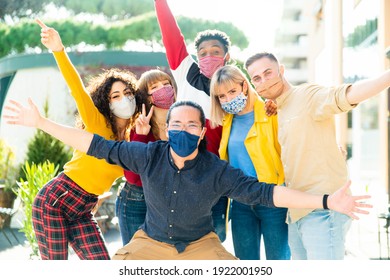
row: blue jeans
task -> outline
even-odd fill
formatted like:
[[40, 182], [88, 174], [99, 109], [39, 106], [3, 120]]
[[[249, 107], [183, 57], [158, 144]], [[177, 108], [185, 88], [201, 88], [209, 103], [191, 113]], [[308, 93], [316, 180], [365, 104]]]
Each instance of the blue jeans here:
[[344, 259], [345, 251], [345, 238], [352, 221], [348, 216], [334, 211], [320, 209], [312, 212], [294, 223], [290, 223], [288, 226], [289, 234], [289, 243], [294, 261], [295, 260], [340, 260]]
[[146, 206], [144, 197], [143, 188], [138, 186], [132, 185], [126, 182], [125, 184], [117, 196], [116, 201], [116, 215], [118, 218], [118, 222], [122, 240], [123, 245], [125, 245], [130, 241], [134, 234], [145, 221], [146, 211]]
[[287, 208], [269, 208], [258, 204], [252, 206], [243, 204], [233, 200], [231, 212], [231, 219], [233, 243], [236, 257], [242, 260], [260, 260], [260, 251], [261, 237], [264, 237], [264, 242], [266, 257], [267, 260], [286, 260], [290, 259], [290, 250], [288, 244], [288, 230], [286, 220]]
[[228, 198], [226, 197], [221, 197], [217, 203], [213, 206], [212, 210], [213, 226], [214, 224], [215, 231], [219, 238], [221, 242], [224, 242], [226, 238], [226, 214], [228, 202]]

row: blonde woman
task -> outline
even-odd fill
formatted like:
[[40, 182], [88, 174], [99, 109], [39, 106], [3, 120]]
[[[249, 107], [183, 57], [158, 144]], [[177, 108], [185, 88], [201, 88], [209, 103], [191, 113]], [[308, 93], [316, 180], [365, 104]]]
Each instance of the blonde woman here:
[[[267, 115], [264, 109], [265, 103], [257, 94], [242, 71], [237, 66], [228, 65], [218, 69], [212, 77], [210, 86], [211, 100], [211, 125], [222, 125], [223, 129], [219, 152], [221, 159], [227, 160], [232, 166], [241, 169], [246, 175], [256, 177], [259, 181], [271, 184], [284, 185], [284, 174], [280, 156], [281, 149], [277, 137], [277, 117]], [[261, 237], [264, 241], [266, 258], [273, 260], [283, 260], [290, 259], [290, 252], [288, 244], [286, 218], [287, 208], [271, 208], [261, 205], [249, 205], [232, 200], [231, 218], [233, 242], [235, 253], [239, 259], [248, 260], [260, 259], [260, 249]]]

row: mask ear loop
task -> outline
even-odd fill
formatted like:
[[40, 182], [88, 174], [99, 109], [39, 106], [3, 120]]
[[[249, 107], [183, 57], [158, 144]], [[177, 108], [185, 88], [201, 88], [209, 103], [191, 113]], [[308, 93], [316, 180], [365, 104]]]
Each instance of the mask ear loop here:
[[249, 88], [247, 84], [247, 89], [245, 93], [244, 90], [244, 84], [246, 84], [246, 83], [245, 79], [242, 83], [242, 85], [243, 91], [242, 91], [245, 97], [248, 97], [249, 93]]
[[223, 58], [224, 62], [224, 65], [227, 63], [226, 58], [228, 54], [228, 52], [226, 52]]
[[150, 103], [151, 105], [155, 105], [154, 102], [153, 94], [151, 94], [150, 97]]
[[224, 57], [225, 64], [223, 65], [228, 65], [229, 62], [229, 65], [237, 65], [238, 61], [237, 63], [237, 60], [236, 60], [230, 56], [228, 62], [227, 60], [226, 62], [226, 56], [229, 54], [230, 55], [229, 52], [227, 52]]
[[205, 129], [207, 128], [203, 127], [202, 126], [202, 130], [200, 136], [200, 138], [202, 141], [205, 135]]

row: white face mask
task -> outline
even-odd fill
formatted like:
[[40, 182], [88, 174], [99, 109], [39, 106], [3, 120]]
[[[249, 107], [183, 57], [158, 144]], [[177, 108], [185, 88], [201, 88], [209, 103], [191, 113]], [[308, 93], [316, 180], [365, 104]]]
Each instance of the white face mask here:
[[134, 113], [136, 108], [136, 104], [135, 97], [133, 96], [125, 96], [119, 101], [115, 101], [110, 104], [110, 109], [115, 116], [124, 119], [130, 119], [130, 118]]

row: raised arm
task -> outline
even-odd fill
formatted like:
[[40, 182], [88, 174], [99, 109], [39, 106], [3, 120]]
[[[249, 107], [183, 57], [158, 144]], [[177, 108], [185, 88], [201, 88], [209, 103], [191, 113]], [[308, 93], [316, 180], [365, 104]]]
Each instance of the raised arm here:
[[362, 80], [355, 83], [347, 90], [347, 99], [350, 104], [357, 104], [378, 94], [390, 86], [390, 70], [388, 70], [383, 73], [375, 78]]
[[52, 51], [55, 58], [58, 66], [71, 92], [75, 99], [86, 95], [89, 98], [88, 94], [83, 94], [86, 92], [80, 76], [75, 68], [71, 62], [64, 49], [61, 38], [58, 32], [53, 28], [46, 26], [40, 19], [36, 19], [36, 21], [41, 28], [41, 41], [43, 45]]
[[38, 128], [58, 139], [64, 143], [82, 152], [87, 152], [93, 138], [93, 134], [83, 130], [71, 127], [61, 125], [41, 116], [37, 107], [31, 99], [28, 100], [29, 106], [27, 107], [14, 100], [9, 100], [10, 104], [5, 106], [5, 110], [13, 113], [7, 114], [3, 116], [8, 124], [25, 126]]
[[188, 56], [188, 52], [186, 47], [185, 40], [177, 23], [170, 9], [166, 0], [155, 0], [155, 8], [160, 29], [164, 46], [165, 46], [167, 58], [170, 68], [175, 71], [182, 61]]
[[93, 129], [100, 126], [103, 121], [104, 123], [104, 118], [100, 113], [94, 104], [90, 96], [85, 88], [81, 78], [75, 67], [73, 65], [64, 49], [60, 35], [54, 28], [49, 27], [43, 23], [40, 19], [36, 19], [36, 21], [41, 28], [41, 40], [42, 44], [52, 51], [57, 63], [57, 64], [76, 103], [77, 108], [84, 123], [88, 128]]
[[41, 41], [43, 45], [49, 49], [54, 52], [58, 52], [64, 50], [64, 45], [63, 47], [62, 41], [59, 34], [56, 30], [45, 25], [39, 18], [35, 20], [41, 28]]

